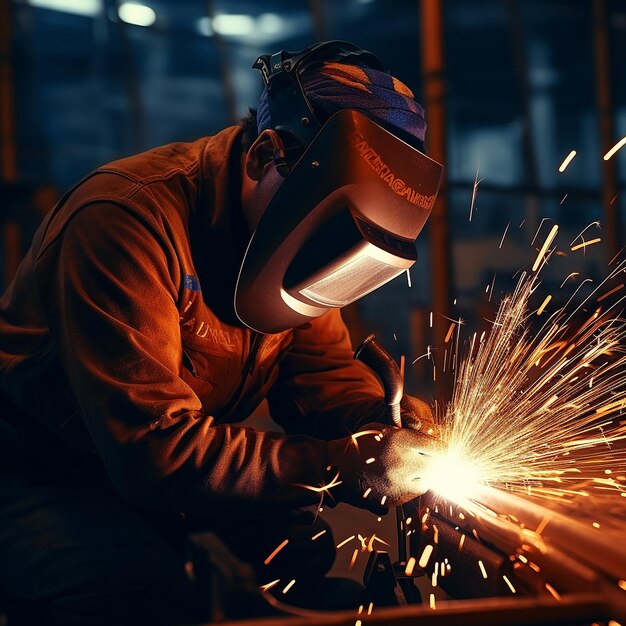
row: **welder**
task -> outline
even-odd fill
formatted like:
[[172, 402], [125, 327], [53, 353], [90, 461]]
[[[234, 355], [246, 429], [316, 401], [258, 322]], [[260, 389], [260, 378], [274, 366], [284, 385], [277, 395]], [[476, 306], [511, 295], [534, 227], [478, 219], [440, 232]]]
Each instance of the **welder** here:
[[[321, 503], [346, 502], [379, 514], [422, 493], [419, 453], [429, 449], [432, 417], [425, 403], [406, 395], [401, 402], [404, 429], [391, 424], [379, 380], [354, 355], [340, 309], [407, 270], [415, 260], [415, 241], [434, 203], [442, 167], [424, 155], [424, 113], [408, 88], [387, 72], [374, 55], [346, 42], [324, 42], [298, 53], [280, 52], [257, 59], [265, 85], [258, 107], [239, 125], [191, 143], [175, 143], [104, 165], [69, 190], [43, 221], [15, 278], [0, 301], [0, 395], [2, 438], [0, 485], [0, 594], [27, 622], [52, 624], [175, 623], [195, 618], [194, 551], [187, 540], [190, 529], [210, 530], [238, 557], [256, 570], [258, 581], [299, 579], [287, 598], [298, 601], [298, 590], [318, 590], [317, 602], [340, 608], [351, 594], [320, 593], [335, 553], [331, 531], [313, 512]], [[264, 398], [285, 434], [258, 431], [241, 424]]]

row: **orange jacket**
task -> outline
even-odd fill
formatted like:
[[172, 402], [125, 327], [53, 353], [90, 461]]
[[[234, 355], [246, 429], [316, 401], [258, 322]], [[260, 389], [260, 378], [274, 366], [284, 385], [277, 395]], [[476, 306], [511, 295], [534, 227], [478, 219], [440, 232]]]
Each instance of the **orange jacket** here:
[[[341, 436], [378, 415], [383, 391], [375, 377], [362, 364], [353, 360], [349, 336], [337, 309], [301, 327], [274, 335], [261, 336], [238, 323], [232, 310], [235, 279], [249, 236], [240, 205], [241, 151], [238, 126], [195, 142], [172, 144], [103, 166], [69, 191], [39, 228], [12, 284], [0, 301], [0, 390], [16, 408], [14, 418], [42, 423], [56, 437], [85, 453], [96, 450], [119, 493], [137, 503], [178, 510], [202, 509], [214, 503], [298, 506], [316, 501], [319, 495], [297, 484], [320, 485], [324, 481], [326, 441]], [[238, 426], [267, 395], [274, 419], [285, 428], [286, 436]]]

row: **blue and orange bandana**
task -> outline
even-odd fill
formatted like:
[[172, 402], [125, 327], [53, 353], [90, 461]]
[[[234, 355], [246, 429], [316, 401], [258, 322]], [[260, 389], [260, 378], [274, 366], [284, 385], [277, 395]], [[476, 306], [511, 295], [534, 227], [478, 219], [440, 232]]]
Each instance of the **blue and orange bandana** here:
[[[304, 92], [314, 108], [322, 111], [329, 116], [341, 109], [354, 109], [366, 115], [374, 121], [388, 127], [395, 128], [414, 137], [421, 142], [424, 141], [426, 127], [423, 108], [414, 99], [413, 93], [405, 84], [387, 73], [372, 68], [355, 66], [333, 62], [325, 62], [317, 69], [304, 73], [300, 78]], [[259, 103], [257, 114], [257, 124], [259, 132], [272, 126], [267, 90], [264, 90]]]

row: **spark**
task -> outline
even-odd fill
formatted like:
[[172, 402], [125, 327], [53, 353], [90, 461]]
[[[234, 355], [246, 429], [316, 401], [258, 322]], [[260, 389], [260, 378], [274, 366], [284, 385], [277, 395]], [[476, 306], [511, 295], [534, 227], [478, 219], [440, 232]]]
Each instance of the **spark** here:
[[624, 288], [624, 283], [622, 283], [617, 286], [604, 294], [598, 298], [597, 299], [596, 301], [599, 302], [603, 301], [603, 300], [612, 295], [623, 288]]
[[279, 552], [289, 543], [289, 539], [285, 539], [264, 561], [264, 565], [268, 565]]
[[342, 547], [351, 541], [355, 539], [355, 535], [351, 535], [351, 536], [339, 543], [336, 547], [338, 549]]
[[[598, 492], [607, 464], [617, 474], [626, 473], [626, 448], [612, 444], [626, 440], [626, 420], [617, 419], [626, 409], [626, 389], [624, 372], [626, 368], [626, 322], [616, 314], [626, 301], [623, 287], [607, 288], [626, 269], [626, 260], [621, 260], [603, 281], [590, 287], [591, 294], [579, 294], [581, 286], [590, 284], [587, 278], [579, 284], [566, 304], [540, 322], [534, 322], [529, 304], [537, 287], [536, 274], [522, 274], [513, 293], [502, 300], [494, 322], [483, 342], [471, 341], [459, 359], [452, 396], [448, 406], [435, 407], [442, 431], [438, 447], [429, 458], [423, 479], [433, 492], [464, 507], [471, 514], [470, 504], [485, 486], [554, 499], [582, 497], [592, 489]], [[618, 296], [603, 310], [593, 303], [605, 293]], [[626, 492], [622, 482], [604, 486], [616, 495]], [[584, 478], [588, 481], [583, 489], [575, 486]], [[581, 322], [581, 316], [589, 307], [592, 311]], [[549, 235], [546, 240], [549, 246], [554, 237]], [[537, 331], [531, 323], [541, 324]]]
[[436, 605], [435, 596], [432, 592], [430, 595], [430, 600], [429, 605], [432, 610], [436, 609]]
[[421, 569], [425, 568], [432, 554], [434, 548], [432, 544], [427, 544], [424, 549], [420, 558], [418, 564]]
[[504, 575], [502, 576], [505, 582], [511, 590], [511, 592], [515, 594], [516, 592], [515, 588], [507, 577], [508, 576]]
[[277, 585], [280, 581], [280, 579], [277, 579], [259, 587], [264, 591], [267, 591]]
[[562, 283], [561, 282], [560, 288], [564, 288], [563, 287], [567, 281], [571, 278], [578, 276], [580, 274], [577, 272], [572, 272], [566, 277]]
[[505, 238], [511, 222], [509, 221], [505, 229], [503, 234], [499, 245], [498, 248], [501, 249]]
[[367, 498], [371, 492], [372, 490], [372, 488], [370, 487], [368, 487], [363, 494], [363, 498]]
[[482, 575], [484, 579], [487, 579], [488, 577], [485, 567], [482, 561], [483, 560], [478, 560], [478, 564], [481, 571]]
[[369, 606], [368, 607], [367, 614], [370, 615], [371, 615], [373, 608], [373, 602], [370, 602]]
[[480, 163], [478, 163], [476, 173], [475, 179], [473, 187], [471, 202], [469, 216], [469, 220], [471, 223], [476, 199], [478, 186], [482, 180], [478, 178], [479, 172]]
[[366, 464], [370, 464], [375, 462], [375, 458], [373, 457], [369, 457], [365, 462]]
[[416, 561], [415, 557], [410, 557], [407, 562], [405, 570], [405, 575], [407, 576], [411, 576], [413, 572], [416, 562]]
[[314, 541], [326, 533], [328, 531], [325, 529], [312, 536], [310, 540]]
[[563, 161], [559, 167], [558, 170], [560, 172], [564, 172], [565, 170], [576, 155], [577, 154], [576, 150], [571, 150], [571, 151]]
[[359, 549], [355, 549], [352, 556], [349, 566], [349, 569], [352, 569], [357, 559], [359, 553]]
[[561, 201], [560, 200], [560, 205], [562, 205], [564, 203], [568, 196], [567, 192], [563, 197]]
[[[335, 476], [328, 485], [315, 486], [298, 483], [294, 483], [294, 486], [300, 487], [317, 493], [330, 492], [330, 489], [339, 485], [343, 483], [339, 479], [340, 474], [338, 471]], [[371, 431], [365, 431], [362, 433], [357, 433], [356, 435], [352, 435], [352, 439], [355, 440], [357, 435], [366, 434]]]
[[622, 590], [626, 591], [626, 581], [624, 580], [620, 580], [618, 581], [618, 585]]
[[412, 286], [411, 279], [410, 268], [408, 268], [407, 267], [406, 272], [408, 287], [411, 288]]
[[603, 160], [607, 161], [619, 150], [625, 145], [626, 145], [626, 136], [619, 141], [603, 156]]
[[292, 579], [285, 587], [282, 591], [283, 594], [286, 594], [293, 585], [295, 584], [296, 580], [294, 579]]
[[582, 243], [569, 247], [572, 252], [582, 248], [586, 248], [587, 246], [595, 244], [600, 242], [603, 240], [600, 238], [595, 238], [586, 242], [584, 240]]
[[538, 269], [544, 259], [545, 254], [548, 248], [556, 236], [559, 228], [558, 225], [555, 224], [552, 228], [542, 246], [533, 265], [532, 270], [534, 272]]
[[559, 593], [555, 590], [553, 586], [548, 583], [545, 583], [545, 587], [548, 591], [557, 601], [561, 601], [561, 597]]
[[538, 316], [542, 314], [545, 309], [545, 308], [552, 298], [552, 295], [548, 295], [543, 302], [537, 311]]

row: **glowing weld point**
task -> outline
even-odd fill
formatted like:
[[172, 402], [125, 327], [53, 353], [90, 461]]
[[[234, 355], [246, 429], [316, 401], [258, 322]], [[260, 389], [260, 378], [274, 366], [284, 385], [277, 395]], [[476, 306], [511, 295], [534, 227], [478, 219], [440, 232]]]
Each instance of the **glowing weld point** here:
[[503, 578], [505, 582], [509, 587], [510, 588], [512, 593], [516, 593], [516, 591], [509, 579], [508, 579], [506, 575], [503, 575]]
[[624, 137], [618, 142], [603, 156], [603, 160], [607, 161], [608, 160], [619, 150], [625, 145], [626, 145], [626, 137]]
[[261, 591], [267, 591], [277, 585], [280, 581], [280, 579], [276, 579], [276, 580], [270, 582], [264, 585], [260, 586]]
[[286, 594], [293, 585], [295, 584], [296, 580], [294, 579], [292, 579], [290, 583], [288, 583], [282, 591], [283, 594]]
[[564, 172], [567, 167], [576, 155], [576, 150], [572, 150], [567, 156], [561, 164], [558, 169], [559, 172]]
[[482, 575], [484, 579], [487, 579], [487, 573], [484, 565], [482, 561], [483, 560], [478, 560], [478, 564], [480, 568]]
[[407, 576], [411, 576], [413, 572], [415, 567], [416, 561], [415, 557], [410, 557], [407, 562], [405, 570], [405, 575]]
[[285, 539], [264, 561], [264, 565], [268, 565], [277, 554], [289, 543], [289, 539]]
[[433, 545], [429, 544], [426, 545], [420, 558], [418, 564], [420, 568], [425, 568], [433, 552]]

